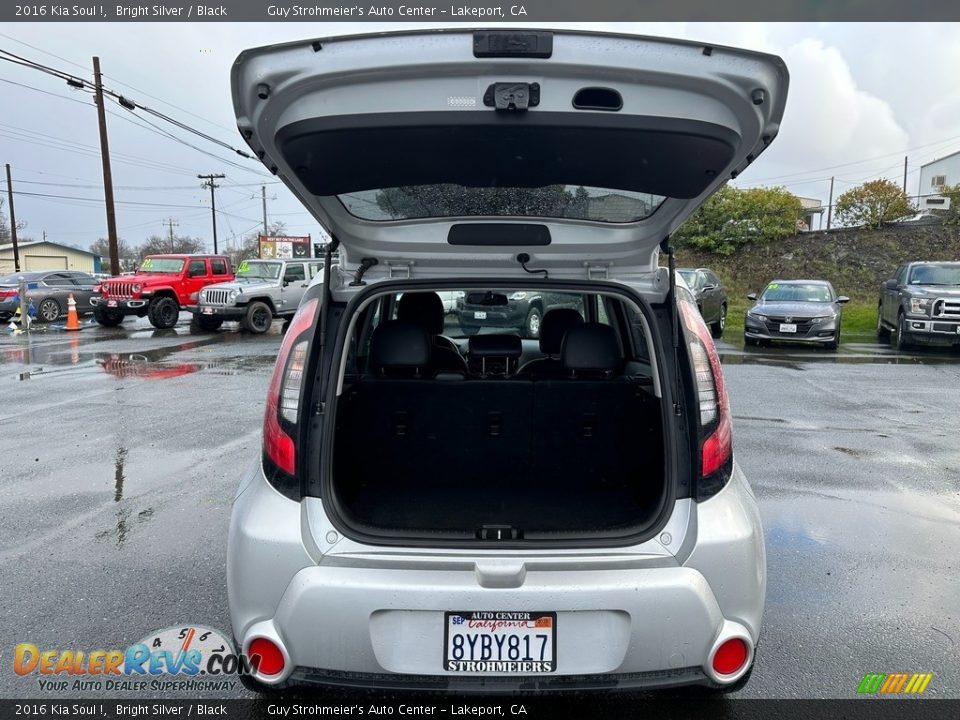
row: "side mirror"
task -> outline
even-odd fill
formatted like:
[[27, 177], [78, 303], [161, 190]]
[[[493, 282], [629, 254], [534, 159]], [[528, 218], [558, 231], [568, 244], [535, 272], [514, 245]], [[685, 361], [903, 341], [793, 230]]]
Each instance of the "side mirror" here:
[[289, 280], [285, 279], [282, 282], [282, 286], [285, 287], [289, 286], [290, 282]]
[[836, 302], [840, 304], [842, 304], [846, 303], [850, 301], [850, 298], [842, 295], [837, 298]]
[[756, 293], [750, 293], [746, 296], [748, 300], [756, 301], [757, 297]]
[[887, 280], [884, 285], [886, 289], [895, 289], [898, 287], [898, 283], [896, 279], [892, 278]]

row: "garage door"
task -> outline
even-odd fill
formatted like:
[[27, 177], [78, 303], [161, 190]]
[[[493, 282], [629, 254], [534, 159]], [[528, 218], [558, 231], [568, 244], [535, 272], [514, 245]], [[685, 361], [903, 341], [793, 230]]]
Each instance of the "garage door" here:
[[24, 269], [28, 271], [36, 270], [68, 269], [67, 256], [45, 256], [25, 255]]

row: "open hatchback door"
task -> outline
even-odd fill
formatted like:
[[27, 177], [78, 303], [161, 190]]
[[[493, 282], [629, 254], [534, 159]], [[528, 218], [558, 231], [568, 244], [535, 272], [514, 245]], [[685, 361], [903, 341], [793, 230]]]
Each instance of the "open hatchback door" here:
[[414, 276], [460, 276], [494, 271], [523, 274], [515, 255], [528, 252], [531, 266], [549, 269], [551, 277], [581, 278], [598, 266], [608, 278], [639, 277], [656, 271], [659, 244], [716, 189], [755, 160], [779, 132], [789, 77], [779, 57], [690, 42], [620, 35], [516, 29], [450, 30], [354, 36], [272, 46], [241, 53], [232, 70], [233, 101], [240, 131], [253, 150], [340, 243], [343, 267], [356, 267], [363, 257], [415, 266]]

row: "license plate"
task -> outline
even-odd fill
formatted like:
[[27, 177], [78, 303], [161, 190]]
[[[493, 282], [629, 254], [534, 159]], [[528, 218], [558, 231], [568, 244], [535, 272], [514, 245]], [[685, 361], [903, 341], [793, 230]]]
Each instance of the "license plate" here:
[[794, 323], [781, 323], [779, 327], [780, 332], [785, 333], [797, 333], [797, 325]]
[[205, 315], [211, 315], [214, 313], [214, 309], [211, 307], [204, 307], [201, 309], [201, 313]]
[[482, 320], [486, 319], [488, 314], [484, 311], [476, 311], [474, 314], [475, 319]]
[[557, 618], [554, 612], [504, 611], [445, 612], [444, 655], [444, 668], [450, 672], [502, 675], [519, 674], [524, 675], [550, 673], [556, 671], [556, 634]]
[[117, 307], [117, 300], [113, 299], [111, 299], [107, 301], [107, 306], [110, 307]]

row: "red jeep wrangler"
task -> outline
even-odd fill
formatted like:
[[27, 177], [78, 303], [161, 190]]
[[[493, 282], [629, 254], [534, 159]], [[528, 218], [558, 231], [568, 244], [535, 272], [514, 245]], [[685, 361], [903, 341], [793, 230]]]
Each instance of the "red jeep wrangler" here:
[[180, 311], [197, 304], [199, 291], [207, 285], [233, 280], [234, 276], [228, 257], [215, 255], [165, 254], [146, 256], [135, 275], [112, 278], [101, 283], [99, 288], [100, 296], [92, 297], [95, 318], [100, 325], [109, 327], [118, 326], [126, 315], [148, 316], [151, 324], [158, 329], [172, 328], [177, 322]]

